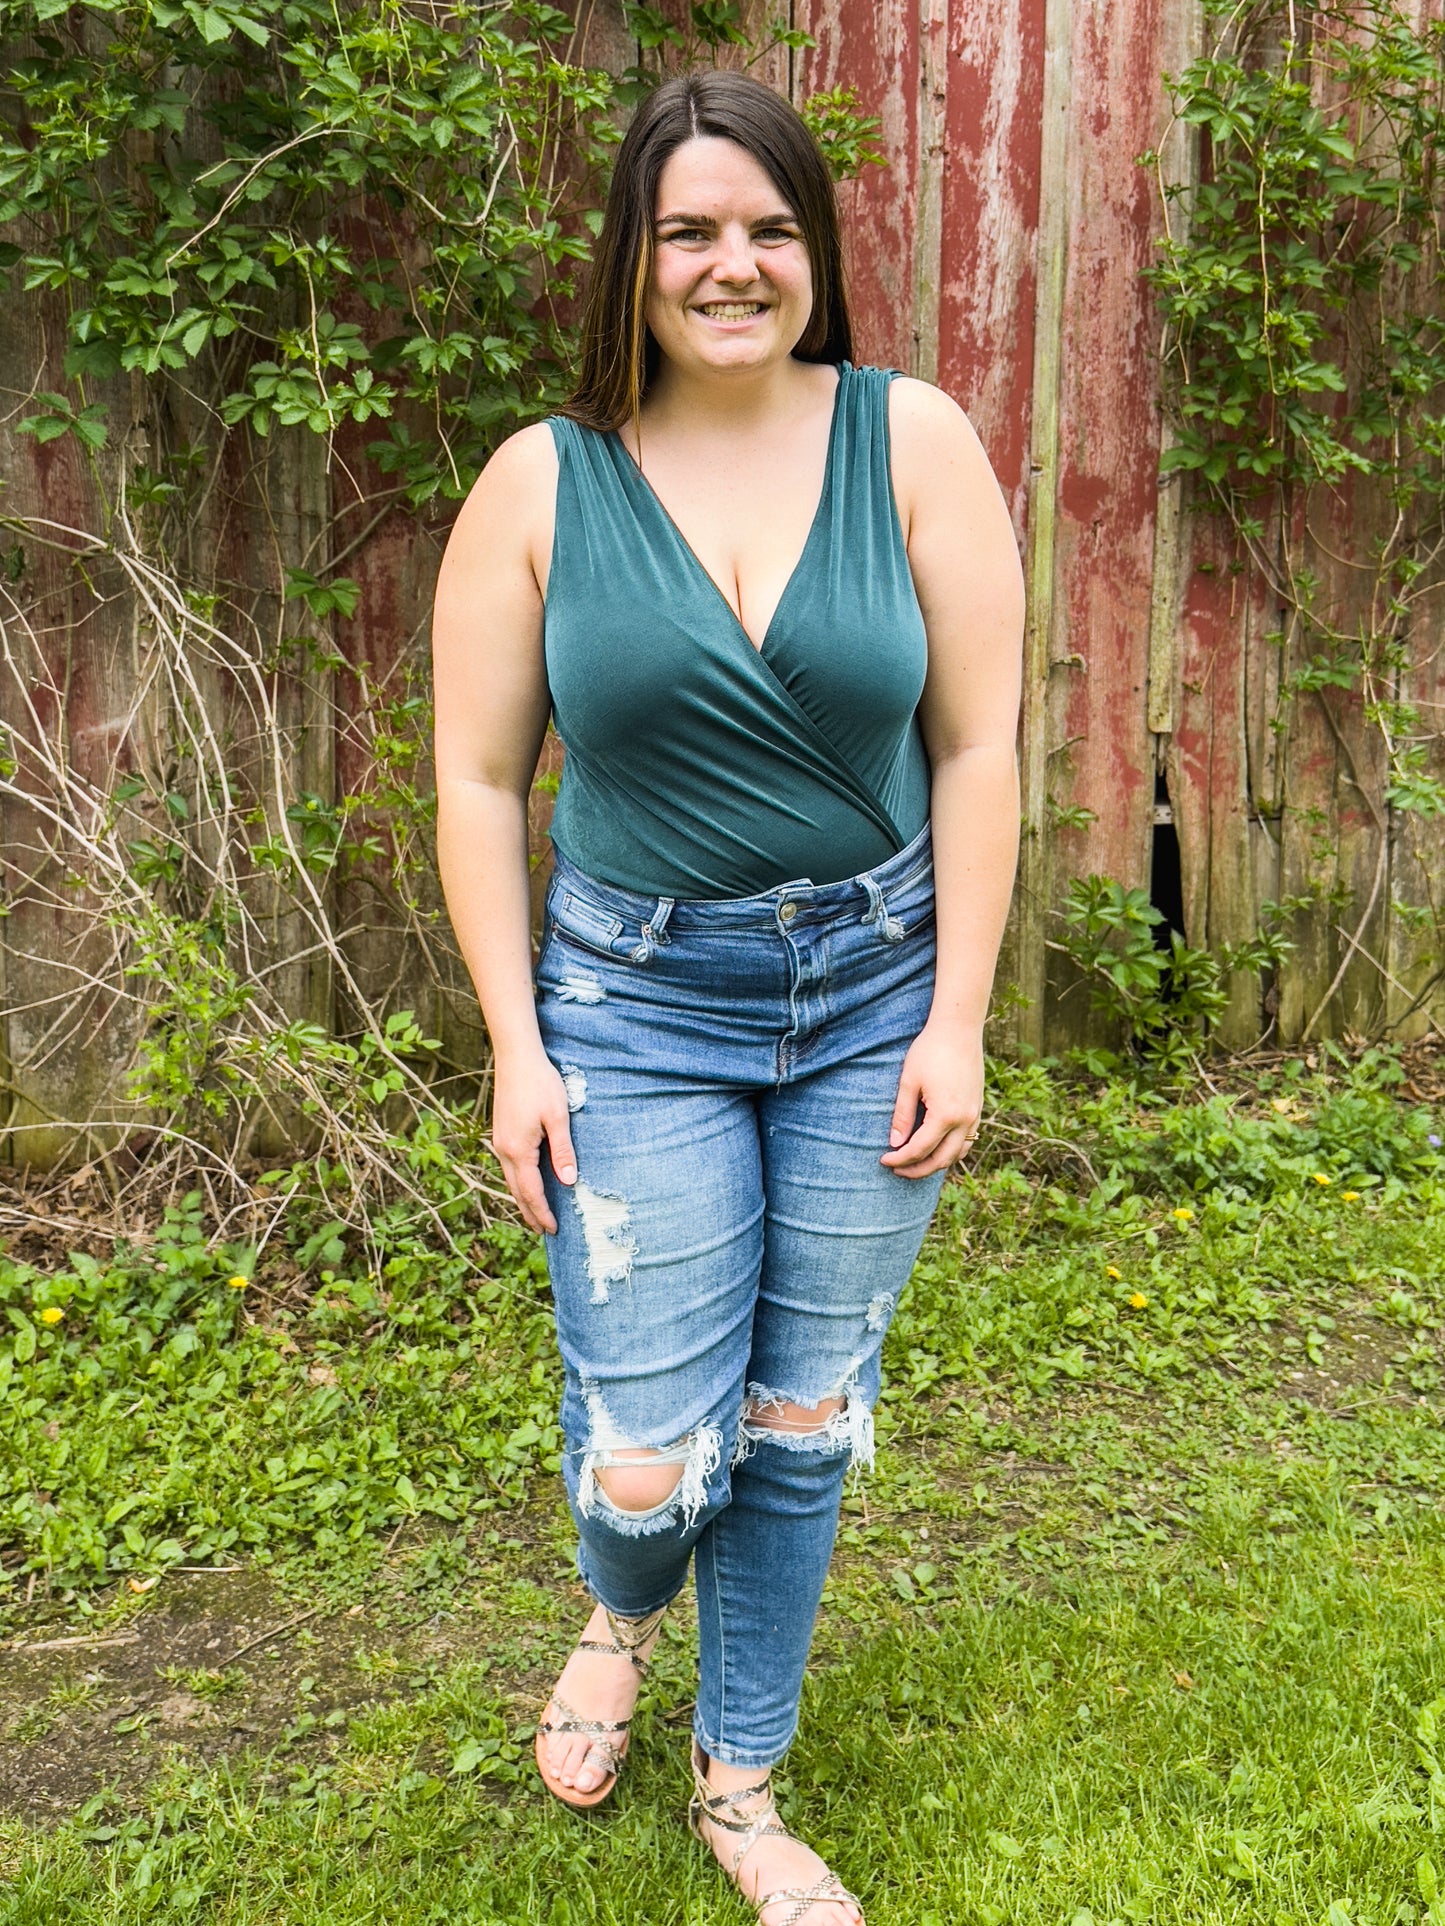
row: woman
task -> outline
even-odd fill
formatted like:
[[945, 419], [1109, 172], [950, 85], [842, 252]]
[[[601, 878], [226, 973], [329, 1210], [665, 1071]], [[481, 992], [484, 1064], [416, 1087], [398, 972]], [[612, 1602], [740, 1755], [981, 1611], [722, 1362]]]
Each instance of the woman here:
[[[463, 507], [446, 553], [434, 610], [440, 847], [445, 893], [495, 1048], [493, 1143], [521, 1213], [547, 1244], [564, 1372], [565, 1482], [595, 1609], [538, 1726], [537, 1759], [545, 1784], [574, 1808], [598, 1804], [621, 1771], [636, 1693], [663, 1614], [695, 1560], [700, 1643], [691, 1822], [769, 1926], [855, 1926], [862, 1909], [816, 1854], [777, 1823], [767, 1775], [789, 1745], [847, 1464], [869, 1459], [880, 1346], [950, 1165], [974, 1139], [983, 1091], [982, 1025], [1016, 862], [1021, 575], [1008, 515], [979, 444], [958, 408], [931, 385], [852, 365], [836, 209], [823, 157], [792, 107], [750, 78], [710, 71], [669, 80], [641, 106], [619, 151], [584, 317], [580, 382], [565, 416], [517, 433], [497, 451]], [[550, 710], [566, 747], [542, 955], [530, 969], [526, 801]]]

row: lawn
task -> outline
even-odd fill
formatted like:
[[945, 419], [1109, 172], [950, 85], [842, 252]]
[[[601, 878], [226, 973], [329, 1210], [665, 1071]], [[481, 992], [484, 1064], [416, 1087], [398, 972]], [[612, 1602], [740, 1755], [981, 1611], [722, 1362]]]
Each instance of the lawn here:
[[[996, 1072], [988, 1161], [952, 1185], [889, 1341], [877, 1474], [852, 1489], [782, 1804], [867, 1903], [869, 1926], [1376, 1926], [1445, 1921], [1445, 1432], [1445, 1180], [1439, 1107], [1415, 1097], [1393, 1055], [1270, 1064], [1205, 1101], [1123, 1079], [1085, 1083], [1054, 1065]], [[449, 1258], [399, 1222], [365, 1255], [298, 1214], [287, 1255], [212, 1245], [196, 1208], [184, 1205], [143, 1245], [43, 1262], [20, 1241], [0, 1266], [0, 1539], [7, 1581], [0, 1656], [0, 1922], [478, 1922], [745, 1922], [750, 1916], [684, 1830], [690, 1611], [675, 1613], [647, 1688], [619, 1797], [583, 1821], [549, 1803], [530, 1772], [530, 1725], [583, 1611], [557, 1491], [545, 1280], [532, 1240], [504, 1228]]]

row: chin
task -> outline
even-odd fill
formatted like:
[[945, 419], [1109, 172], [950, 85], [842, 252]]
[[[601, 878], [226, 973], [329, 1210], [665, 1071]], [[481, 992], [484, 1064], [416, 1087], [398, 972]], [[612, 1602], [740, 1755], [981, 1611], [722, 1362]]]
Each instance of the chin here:
[[788, 351], [770, 330], [765, 334], [699, 339], [695, 336], [687, 343], [688, 355], [707, 366], [726, 369], [764, 365], [783, 356]]

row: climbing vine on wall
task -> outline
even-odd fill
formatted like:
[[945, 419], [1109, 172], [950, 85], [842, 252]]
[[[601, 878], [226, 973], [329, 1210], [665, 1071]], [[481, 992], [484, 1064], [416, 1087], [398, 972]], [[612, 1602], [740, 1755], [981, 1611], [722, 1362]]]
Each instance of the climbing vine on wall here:
[[[443, 1002], [471, 1005], [434, 886], [427, 677], [415, 647], [378, 666], [347, 640], [365, 591], [347, 565], [389, 518], [447, 515], [500, 438], [554, 408], [569, 386], [575, 296], [627, 105], [675, 64], [748, 63], [810, 45], [809, 36], [733, 0], [625, 9], [638, 59], [620, 76], [591, 64], [576, 20], [541, 0], [370, 0], [341, 10], [317, 0], [0, 0], [0, 277], [33, 320], [36, 365], [6, 368], [9, 430], [67, 455], [89, 508], [83, 527], [1, 487], [0, 806], [4, 813], [10, 997], [30, 966], [65, 967], [75, 980], [72, 1034], [118, 1027], [133, 1039], [126, 1103], [108, 1106], [154, 1172], [189, 1158], [242, 1209], [253, 1194], [239, 1173], [257, 1146], [309, 1138], [324, 1187], [343, 1216], [380, 1192], [488, 1202], [474, 1055], [438, 1086], [443, 1043], [360, 982], [348, 923], [361, 885]], [[104, 768], [77, 765], [65, 718], [80, 642], [64, 614], [67, 585], [91, 584], [126, 657], [128, 719]], [[14, 1155], [42, 1123], [83, 1132], [97, 1119], [48, 1113], [26, 1078], [64, 1043], [46, 1021], [32, 1055], [5, 1063]], [[836, 91], [806, 106], [839, 174], [867, 163], [874, 123]], [[29, 955], [15, 936], [26, 911], [50, 914], [66, 933], [64, 959]], [[219, 522], [244, 533], [216, 553]]]

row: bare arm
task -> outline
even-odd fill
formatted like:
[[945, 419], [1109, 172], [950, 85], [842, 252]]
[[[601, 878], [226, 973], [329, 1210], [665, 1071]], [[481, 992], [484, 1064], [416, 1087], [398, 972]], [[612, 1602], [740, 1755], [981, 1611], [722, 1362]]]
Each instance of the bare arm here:
[[493, 1141], [509, 1186], [532, 1229], [556, 1230], [540, 1179], [540, 1146], [545, 1136], [560, 1181], [576, 1178], [565, 1091], [541, 1044], [532, 989], [526, 807], [549, 712], [542, 646], [543, 597], [557, 467], [550, 431], [544, 425], [521, 431], [498, 450], [467, 498], [451, 534], [438, 578], [433, 619], [439, 867], [447, 906], [490, 1033], [494, 1058]]
[[1020, 559], [1006, 507], [983, 450], [962, 411], [937, 389], [912, 380], [895, 382], [891, 392], [895, 487], [905, 525], [910, 563], [928, 635], [929, 669], [919, 717], [932, 769], [932, 819], [937, 901], [938, 965], [931, 1015], [905, 1063], [886, 1163], [914, 1178], [948, 1166], [971, 1142], [983, 1102], [982, 1030], [1015, 877], [1020, 827], [1016, 737], [1020, 698], [1024, 599]]

